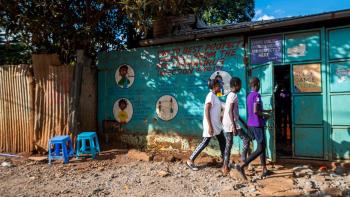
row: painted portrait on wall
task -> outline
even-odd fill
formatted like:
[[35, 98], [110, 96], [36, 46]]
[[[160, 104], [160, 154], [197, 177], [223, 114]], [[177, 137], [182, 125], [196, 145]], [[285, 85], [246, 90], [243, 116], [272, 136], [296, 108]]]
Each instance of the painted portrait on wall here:
[[217, 79], [221, 81], [221, 92], [216, 95], [218, 96], [226, 96], [230, 91], [230, 84], [231, 76], [228, 72], [224, 71], [217, 71], [213, 73], [212, 74], [210, 78], [211, 79]]
[[130, 65], [126, 64], [121, 64], [116, 71], [115, 75], [115, 79], [118, 86], [122, 88], [129, 88], [134, 82], [134, 76], [135, 76], [133, 68]]
[[176, 115], [178, 111], [178, 104], [176, 100], [173, 96], [168, 95], [164, 95], [159, 98], [156, 104], [156, 110], [158, 117], [162, 119], [163, 120], [168, 121], [174, 118]]
[[131, 119], [133, 114], [133, 107], [131, 103], [128, 99], [124, 98], [119, 98], [115, 103], [113, 107], [113, 113], [115, 118], [120, 124], [124, 124], [128, 123]]

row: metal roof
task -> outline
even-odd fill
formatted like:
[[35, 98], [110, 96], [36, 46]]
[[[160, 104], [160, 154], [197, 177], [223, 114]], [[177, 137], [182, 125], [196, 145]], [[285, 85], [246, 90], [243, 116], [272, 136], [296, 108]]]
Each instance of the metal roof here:
[[269, 20], [256, 21], [248, 22], [244, 22], [235, 24], [231, 24], [219, 26], [208, 26], [207, 28], [195, 29], [191, 31], [185, 32], [180, 35], [172, 36], [161, 38], [157, 38], [142, 40], [139, 42], [141, 46], [147, 46], [165, 44], [175, 42], [179, 42], [200, 39], [221, 36], [225, 36], [233, 34], [245, 33], [258, 31], [278, 28], [311, 23], [336, 20], [346, 18], [350, 18], [350, 9], [345, 9], [347, 10], [342, 10], [322, 13], [302, 16], [289, 17]]

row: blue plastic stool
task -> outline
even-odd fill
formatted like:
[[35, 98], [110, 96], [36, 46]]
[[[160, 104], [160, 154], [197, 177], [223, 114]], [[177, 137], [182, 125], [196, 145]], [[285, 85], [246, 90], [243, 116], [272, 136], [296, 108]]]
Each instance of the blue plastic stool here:
[[63, 136], [56, 136], [50, 139], [48, 144], [49, 156], [48, 154], [49, 160], [49, 164], [51, 164], [51, 160], [54, 159], [63, 159], [65, 164], [69, 162], [69, 157], [72, 157], [74, 153], [73, 150], [72, 146], [72, 142], [69, 136], [67, 135]]
[[[94, 158], [96, 157], [96, 153], [100, 153], [100, 148], [96, 132], [83, 132], [79, 134], [78, 134], [77, 138], [76, 149], [76, 158], [80, 158], [78, 157], [82, 154], [91, 154], [92, 158]], [[87, 146], [87, 141], [89, 141], [89, 146]]]

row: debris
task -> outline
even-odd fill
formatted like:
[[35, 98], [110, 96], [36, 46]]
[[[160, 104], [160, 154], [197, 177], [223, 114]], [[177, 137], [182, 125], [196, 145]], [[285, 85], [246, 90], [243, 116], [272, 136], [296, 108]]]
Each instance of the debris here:
[[335, 167], [334, 172], [338, 175], [344, 175], [346, 173], [346, 169], [339, 165], [340, 166], [336, 166], [336, 169]]
[[315, 187], [315, 185], [313, 181], [306, 181], [304, 186], [305, 186], [306, 189], [314, 189]]
[[338, 162], [333, 162], [331, 163], [332, 169], [334, 169], [341, 164]]
[[330, 177], [334, 177], [332, 178], [336, 177], [340, 176], [334, 173], [330, 173]]
[[4, 161], [4, 162], [1, 163], [1, 166], [4, 167], [12, 167], [13, 165], [9, 162]]
[[325, 166], [320, 166], [319, 170], [320, 172], [324, 172], [327, 171], [327, 167]]
[[0, 153], [0, 156], [9, 157], [21, 157], [21, 156], [13, 154], [10, 154]]
[[305, 165], [303, 166], [298, 166], [293, 168], [293, 175], [298, 178], [299, 177], [303, 177], [307, 175], [313, 175], [314, 173], [314, 171], [312, 169], [311, 170], [309, 166]]

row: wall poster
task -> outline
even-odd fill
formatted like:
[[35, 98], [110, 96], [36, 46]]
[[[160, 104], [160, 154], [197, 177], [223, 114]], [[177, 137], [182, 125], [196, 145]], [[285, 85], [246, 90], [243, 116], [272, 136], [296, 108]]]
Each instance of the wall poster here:
[[321, 86], [321, 68], [320, 64], [305, 64], [301, 65], [294, 65], [293, 68], [294, 88], [294, 92], [320, 92], [322, 91]]
[[269, 37], [252, 39], [251, 42], [251, 64], [261, 64], [266, 63], [271, 61], [275, 63], [280, 63], [282, 58], [282, 35], [276, 35], [278, 36], [273, 36]]

